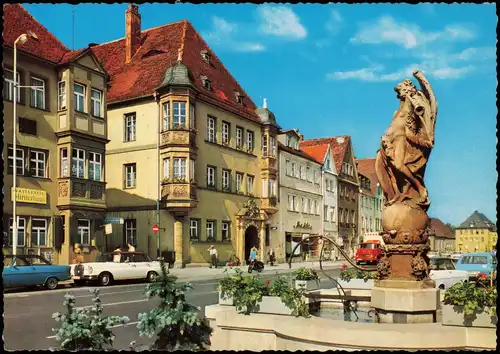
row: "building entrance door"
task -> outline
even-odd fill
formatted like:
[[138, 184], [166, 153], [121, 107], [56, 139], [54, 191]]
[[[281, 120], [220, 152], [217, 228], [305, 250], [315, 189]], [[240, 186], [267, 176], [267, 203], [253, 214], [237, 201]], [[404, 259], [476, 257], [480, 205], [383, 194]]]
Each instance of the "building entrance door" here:
[[[250, 256], [250, 252], [253, 246], [259, 249], [258, 229], [255, 226], [251, 225], [246, 229], [245, 234], [245, 252], [244, 250], [245, 261], [248, 262]], [[262, 257], [264, 255], [260, 255], [262, 259]]]

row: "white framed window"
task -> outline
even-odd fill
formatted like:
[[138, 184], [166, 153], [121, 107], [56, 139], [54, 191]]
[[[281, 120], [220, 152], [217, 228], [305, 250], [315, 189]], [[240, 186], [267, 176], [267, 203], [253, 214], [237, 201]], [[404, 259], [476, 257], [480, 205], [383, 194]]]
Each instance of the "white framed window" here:
[[195, 161], [194, 159], [190, 159], [189, 172], [190, 181], [194, 181], [195, 177]]
[[292, 195], [288, 194], [288, 205], [287, 203], [288, 210], [293, 210], [293, 200]]
[[45, 109], [45, 80], [34, 77], [30, 77], [30, 103], [31, 107], [33, 107], [41, 109]]
[[198, 241], [199, 239], [199, 231], [198, 233], [199, 227], [199, 221], [196, 219], [190, 219], [190, 240], [194, 241]]
[[186, 181], [186, 175], [187, 177], [186, 170], [186, 158], [174, 158], [173, 161], [173, 172], [174, 180]]
[[214, 188], [215, 186], [215, 168], [210, 166], [207, 166], [207, 187], [211, 187]]
[[230, 127], [229, 123], [225, 122], [222, 122], [222, 144], [227, 145], [229, 144], [230, 136]]
[[61, 148], [60, 151], [60, 173], [61, 177], [69, 177], [68, 155], [68, 149], [66, 148]]
[[76, 111], [83, 112], [85, 111], [85, 86], [81, 84], [75, 82], [74, 85], [74, 106]]
[[302, 205], [302, 209], [303, 213], [307, 213], [308, 209], [307, 200], [305, 197], [302, 197], [301, 200]]
[[135, 188], [136, 186], [136, 165], [135, 163], [133, 164], [129, 164], [125, 165], [125, 188]]
[[298, 206], [297, 198], [294, 194], [292, 197], [292, 203], [293, 209], [291, 210], [295, 211], [298, 211], [299, 207]]
[[208, 116], [207, 123], [207, 137], [209, 142], [216, 142], [216, 133], [215, 135], [216, 129], [215, 130], [216, 123], [215, 118], [209, 117]]
[[167, 158], [163, 160], [163, 178], [166, 180], [170, 179], [170, 160], [171, 159]]
[[227, 241], [231, 240], [230, 233], [230, 223], [228, 222], [222, 222], [222, 241]]
[[189, 111], [189, 120], [190, 120], [189, 124], [190, 128], [194, 129], [196, 125], [195, 124], [195, 106], [192, 104], [190, 104]]
[[274, 197], [276, 196], [275, 190], [275, 186], [276, 186], [275, 180], [271, 179], [269, 181], [269, 197], [273, 198]]
[[307, 200], [308, 202], [309, 210], [309, 214], [314, 214], [315, 212], [315, 210], [313, 210], [313, 201], [309, 199]]
[[239, 173], [236, 173], [236, 192], [242, 192], [243, 174]]
[[89, 174], [88, 178], [93, 180], [100, 181], [101, 179], [102, 161], [102, 157], [101, 153], [89, 152], [89, 162], [88, 164]]
[[207, 221], [206, 224], [206, 234], [207, 240], [209, 240], [210, 241], [215, 239], [214, 234], [216, 233], [214, 232], [215, 226], [215, 222], [213, 221]]
[[125, 223], [125, 229], [126, 243], [130, 243], [131, 245], [136, 246], [137, 244], [137, 228], [136, 219], [127, 219], [129, 220], [125, 220], [124, 225]]
[[90, 243], [90, 220], [86, 219], [78, 219], [77, 224], [77, 234], [79, 238], [81, 246], [82, 245], [89, 245]]
[[162, 107], [163, 117], [163, 130], [165, 131], [169, 129], [170, 129], [170, 103], [169, 101], [164, 103], [163, 103]]
[[330, 210], [330, 221], [332, 222], [336, 222], [335, 215], [336, 215], [335, 212], [335, 207], [331, 207]]
[[81, 149], [76, 148], [72, 148], [72, 158], [71, 175], [74, 177], [80, 178], [84, 178], [85, 155], [85, 151]]
[[268, 154], [268, 142], [267, 137], [266, 135], [262, 135], [262, 152], [263, 156], [267, 156]]
[[290, 174], [290, 162], [289, 160], [285, 160], [285, 175], [289, 176]]
[[[26, 219], [18, 216], [17, 219], [17, 246], [20, 247], [24, 247], [25, 245], [26, 233]], [[10, 229], [9, 240], [11, 246], [13, 243], [13, 218], [10, 218]]]
[[[16, 170], [16, 174], [19, 175], [24, 175], [24, 150], [22, 149], [16, 148], [16, 164], [15, 162]], [[8, 147], [8, 166], [13, 172], [14, 164], [14, 151], [12, 147]]]
[[31, 150], [30, 153], [30, 170], [32, 174], [33, 177], [45, 178], [46, 176], [46, 155], [44, 151]]
[[[14, 74], [12, 70], [4, 69], [4, 76], [3, 97], [4, 99], [12, 101], [13, 100], [15, 83], [14, 82], [14, 77], [13, 79]], [[16, 72], [16, 77], [17, 91], [16, 96], [17, 94], [16, 100], [19, 104], [20, 100], [20, 89], [19, 85], [20, 81], [20, 76], [19, 72]]]
[[249, 175], [247, 175], [246, 184], [247, 182], [246, 190], [247, 188], [247, 194], [253, 194], [254, 177]]
[[58, 83], [58, 110], [62, 110], [66, 108], [66, 83], [65, 81], [61, 81], [59, 82]]
[[272, 156], [276, 156], [276, 141], [274, 137], [270, 137], [270, 155]]
[[45, 219], [33, 218], [31, 221], [31, 242], [32, 246], [47, 246], [47, 220]]
[[230, 171], [228, 170], [222, 170], [222, 187], [224, 190], [228, 190], [230, 187]]
[[314, 212], [317, 216], [318, 215], [320, 214], [319, 205], [317, 200], [314, 200]]
[[254, 147], [254, 135], [252, 131], [247, 131], [247, 147], [249, 152], [253, 151]]
[[175, 101], [177, 102], [173, 102], [173, 129], [183, 129], [187, 127], [186, 122], [186, 102], [181, 102]]
[[296, 164], [297, 163], [293, 162], [291, 164], [291, 176], [293, 177], [297, 177], [298, 173], [297, 169], [296, 168]]
[[243, 129], [238, 127], [236, 127], [236, 146], [240, 148], [243, 146]]
[[326, 204], [323, 209], [324, 217], [324, 221], [329, 221], [329, 208]]
[[299, 175], [300, 179], [304, 180], [305, 178], [305, 173], [304, 166], [300, 165], [299, 168]]
[[91, 91], [91, 115], [95, 116], [96, 117], [103, 117], [102, 114], [102, 91], [92, 88]]
[[291, 137], [288, 135], [286, 135], [286, 145], [287, 147], [291, 147]]
[[136, 139], [136, 116], [137, 115], [135, 113], [127, 114], [125, 116], [125, 136], [124, 138], [126, 142], [133, 141], [137, 140]]

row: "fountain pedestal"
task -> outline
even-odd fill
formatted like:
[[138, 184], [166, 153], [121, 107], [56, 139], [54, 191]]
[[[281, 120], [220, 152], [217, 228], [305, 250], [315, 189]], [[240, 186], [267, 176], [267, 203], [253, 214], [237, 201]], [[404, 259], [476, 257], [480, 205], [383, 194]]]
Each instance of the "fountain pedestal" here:
[[436, 316], [440, 301], [440, 296], [439, 289], [435, 289], [435, 284], [433, 280], [415, 281], [393, 280], [383, 280], [375, 282], [371, 297], [371, 306], [376, 309], [381, 323], [432, 323], [436, 322]]

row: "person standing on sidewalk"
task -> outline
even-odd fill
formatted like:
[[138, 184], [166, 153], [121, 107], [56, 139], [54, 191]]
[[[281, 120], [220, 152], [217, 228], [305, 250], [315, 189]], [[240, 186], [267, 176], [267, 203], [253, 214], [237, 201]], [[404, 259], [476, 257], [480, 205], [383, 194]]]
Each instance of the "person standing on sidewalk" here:
[[275, 261], [275, 252], [273, 248], [270, 248], [269, 253], [268, 251], [270, 265], [273, 266]]
[[257, 257], [257, 249], [255, 246], [251, 249], [250, 253], [250, 257], [249, 257], [250, 259], [249, 260], [251, 264], [253, 262], [256, 261]]
[[210, 267], [211, 269], [213, 265], [214, 268], [217, 268], [217, 251], [216, 249], [212, 244], [208, 250], [210, 254], [211, 259], [211, 263]]

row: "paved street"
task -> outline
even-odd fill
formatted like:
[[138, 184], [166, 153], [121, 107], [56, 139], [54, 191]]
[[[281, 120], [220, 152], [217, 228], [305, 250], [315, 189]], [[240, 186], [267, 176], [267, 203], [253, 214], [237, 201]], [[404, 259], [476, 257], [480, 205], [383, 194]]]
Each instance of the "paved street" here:
[[[7, 291], [4, 296], [4, 320], [5, 326], [4, 333], [5, 349], [10, 350], [35, 350], [48, 349], [56, 344], [52, 330], [57, 324], [51, 317], [54, 312], [65, 310], [62, 304], [64, 293], [74, 294], [78, 308], [92, 305], [91, 296], [89, 292], [90, 286], [77, 288], [73, 287], [62, 288], [52, 291], [35, 291], [29, 292]], [[143, 294], [145, 287], [143, 283], [127, 284], [117, 284], [101, 289], [101, 299], [105, 308], [105, 315], [115, 315], [128, 316], [131, 322], [127, 325], [118, 327], [114, 329], [116, 349], [128, 349], [130, 341], [137, 340], [138, 344], [152, 343], [149, 339], [139, 337], [136, 326], [138, 313], [150, 311], [156, 305], [156, 300], [146, 300]], [[223, 269], [197, 269], [200, 273], [204, 273], [204, 280], [199, 279], [191, 269], [173, 270], [182, 282], [191, 281], [195, 288], [188, 294], [188, 300], [196, 305], [200, 306], [203, 315], [205, 306], [217, 303], [218, 297], [216, 290], [216, 279], [223, 276]], [[269, 266], [262, 276], [265, 280], [275, 278], [277, 273], [288, 274], [285, 265], [280, 265], [270, 270]], [[325, 269], [329, 276], [338, 276], [340, 263], [330, 264]], [[322, 287], [333, 287], [331, 281], [322, 276]], [[210, 271], [214, 274], [211, 276], [205, 275]], [[293, 269], [297, 269], [297, 265], [293, 264]]]

